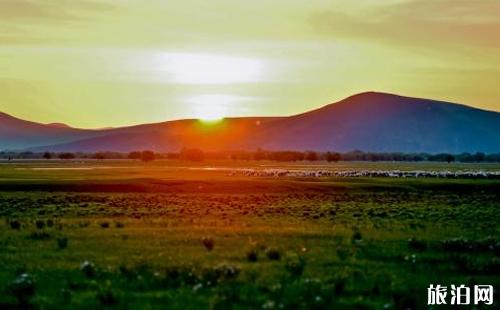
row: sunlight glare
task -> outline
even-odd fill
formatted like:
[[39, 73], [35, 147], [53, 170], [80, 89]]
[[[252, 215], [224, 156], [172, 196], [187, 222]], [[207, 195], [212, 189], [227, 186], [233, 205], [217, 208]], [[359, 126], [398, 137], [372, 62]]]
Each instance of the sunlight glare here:
[[209, 121], [213, 121], [220, 120], [226, 116], [234, 110], [236, 101], [249, 100], [244, 97], [228, 95], [218, 94], [209, 94], [207, 95], [200, 95], [189, 97], [186, 101], [191, 104], [194, 116], [200, 120]]
[[164, 60], [165, 70], [172, 74], [173, 81], [177, 83], [186, 84], [220, 84], [243, 83], [258, 82], [262, 80], [264, 65], [261, 60], [242, 57], [206, 54], [182, 53], [169, 53], [164, 55]]

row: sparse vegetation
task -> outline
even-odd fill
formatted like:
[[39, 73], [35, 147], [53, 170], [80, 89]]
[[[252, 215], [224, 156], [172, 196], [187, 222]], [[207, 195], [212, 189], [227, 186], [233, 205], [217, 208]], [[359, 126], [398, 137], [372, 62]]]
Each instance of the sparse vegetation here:
[[[56, 309], [96, 307], [161, 308], [195, 308], [374, 309], [426, 308], [426, 289], [429, 284], [485, 283], [500, 284], [497, 275], [500, 270], [499, 216], [500, 184], [499, 180], [355, 178], [336, 179], [332, 178], [243, 178], [226, 176], [224, 172], [187, 172], [173, 181], [168, 180], [181, 172], [173, 174], [162, 167], [161, 174], [154, 170], [159, 161], [147, 165], [136, 163], [147, 177], [162, 176], [152, 181], [117, 180], [121, 170], [113, 169], [108, 179], [103, 178], [103, 170], [78, 172], [86, 181], [69, 181], [75, 172], [63, 170], [46, 175], [57, 180], [45, 182], [42, 188], [28, 180], [34, 176], [25, 171], [1, 167], [3, 174], [25, 179], [33, 191], [19, 189], [19, 183], [4, 183], [0, 190], [0, 262], [4, 268], [0, 272], [0, 305], [4, 308], [33, 308]], [[102, 179], [96, 186], [89, 182], [98, 174]], [[441, 164], [448, 169], [457, 163]]]

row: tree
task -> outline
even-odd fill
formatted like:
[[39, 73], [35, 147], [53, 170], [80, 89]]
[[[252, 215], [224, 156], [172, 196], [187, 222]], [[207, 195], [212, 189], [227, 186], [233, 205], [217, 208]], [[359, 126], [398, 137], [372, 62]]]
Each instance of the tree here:
[[132, 159], [136, 160], [141, 159], [141, 152], [140, 152], [134, 151], [136, 152], [131, 152], [128, 154], [128, 158], [131, 159]]
[[74, 159], [75, 157], [76, 156], [72, 153], [67, 152], [63, 153], [60, 153], [58, 157], [60, 158], [58, 159], [67, 160]]
[[146, 150], [141, 152], [141, 160], [145, 162], [153, 161], [155, 159], [155, 155], [154, 152]]
[[317, 153], [312, 151], [310, 151], [306, 153], [305, 158], [308, 161], [317, 161], [318, 159], [319, 158]]
[[455, 157], [454, 156], [450, 154], [446, 154], [444, 157], [444, 158], [447, 163], [451, 163], [451, 162], [455, 161]]
[[102, 160], [106, 158], [105, 154], [101, 152], [96, 152], [98, 153], [93, 154], [92, 158], [95, 159]]
[[43, 154], [43, 158], [47, 160], [51, 159], [52, 158], [52, 154], [48, 152], [46, 152]]
[[203, 151], [199, 149], [186, 149], [186, 148], [181, 151], [181, 159], [185, 160], [194, 161], [203, 161], [205, 157], [205, 155]]
[[329, 162], [338, 162], [341, 158], [341, 157], [340, 153], [334, 152], [327, 152], [326, 155], [326, 160]]
[[254, 154], [254, 160], [258, 160], [257, 161], [266, 159], [266, 154], [263, 150], [259, 148]]

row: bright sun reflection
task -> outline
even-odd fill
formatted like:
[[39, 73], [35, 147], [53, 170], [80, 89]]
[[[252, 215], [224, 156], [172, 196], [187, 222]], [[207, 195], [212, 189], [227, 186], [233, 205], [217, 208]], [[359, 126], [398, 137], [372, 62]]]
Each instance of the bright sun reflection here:
[[264, 63], [260, 60], [251, 58], [206, 54], [184, 53], [165, 53], [163, 61], [164, 67], [172, 76], [173, 81], [177, 83], [188, 84], [220, 84], [241, 83], [258, 82], [262, 79], [264, 68]]
[[209, 94], [207, 95], [200, 95], [187, 98], [187, 102], [191, 105], [191, 109], [195, 117], [201, 120], [208, 121], [215, 121], [220, 120], [235, 110], [238, 102], [244, 100], [249, 100], [245, 97], [219, 94]]

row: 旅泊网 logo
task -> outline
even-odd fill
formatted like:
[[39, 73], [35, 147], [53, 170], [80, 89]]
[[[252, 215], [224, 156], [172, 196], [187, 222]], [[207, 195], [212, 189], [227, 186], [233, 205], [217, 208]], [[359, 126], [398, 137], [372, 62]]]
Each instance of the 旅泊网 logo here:
[[493, 304], [494, 289], [492, 285], [474, 285], [473, 288], [463, 285], [451, 285], [449, 290], [447, 286], [437, 285], [431, 284], [427, 289], [427, 305], [470, 305], [472, 304], [477, 305], [482, 304], [489, 305]]

